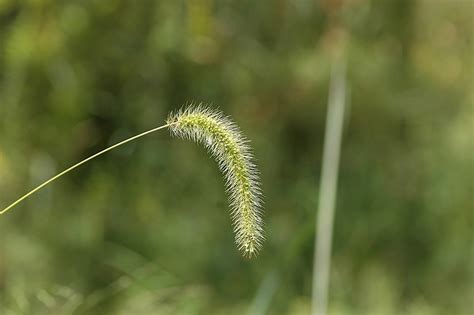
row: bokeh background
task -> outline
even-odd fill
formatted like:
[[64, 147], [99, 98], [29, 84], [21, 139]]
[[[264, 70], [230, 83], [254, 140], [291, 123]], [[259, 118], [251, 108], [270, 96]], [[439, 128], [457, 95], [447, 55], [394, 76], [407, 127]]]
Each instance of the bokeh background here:
[[223, 181], [216, 165], [202, 147], [161, 132], [134, 142], [79, 168], [0, 218], [0, 314], [310, 314], [314, 238], [321, 162], [331, 66], [336, 54], [345, 56], [350, 94], [343, 135], [330, 286], [329, 314], [410, 315], [472, 314], [474, 290], [473, 231], [473, 2], [469, 0], [336, 0], [217, 1], [213, 0], [149, 1], [102, 1], [0, 0], [0, 208], [66, 167], [126, 137], [162, 124], [169, 112], [189, 102], [208, 103], [231, 115], [251, 141], [261, 174], [265, 200], [266, 242], [260, 256], [250, 261], [241, 257], [234, 245]]

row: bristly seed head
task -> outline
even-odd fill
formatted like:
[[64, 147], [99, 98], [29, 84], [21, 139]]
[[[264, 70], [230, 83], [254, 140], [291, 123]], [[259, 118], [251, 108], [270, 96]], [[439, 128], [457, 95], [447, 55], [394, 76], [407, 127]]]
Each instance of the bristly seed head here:
[[256, 255], [261, 247], [263, 240], [262, 200], [258, 172], [254, 163], [248, 142], [241, 133], [236, 124], [219, 112], [200, 105], [196, 107], [191, 106], [171, 114], [167, 119], [172, 135], [202, 143], [216, 160], [225, 178], [227, 191], [230, 199], [231, 213], [237, 247], [243, 252], [244, 256], [251, 257]]

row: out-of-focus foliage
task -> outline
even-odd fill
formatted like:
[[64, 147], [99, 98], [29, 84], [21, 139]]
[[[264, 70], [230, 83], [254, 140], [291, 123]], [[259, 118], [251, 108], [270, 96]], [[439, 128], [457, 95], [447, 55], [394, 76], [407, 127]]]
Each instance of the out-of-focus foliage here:
[[175, 1], [101, 1], [0, 0], [0, 208], [65, 167], [119, 140], [162, 123], [168, 112], [191, 100], [217, 105], [237, 122], [252, 143], [261, 172], [265, 197], [266, 241], [261, 255], [252, 261], [243, 260], [234, 246], [223, 183], [217, 167], [201, 147], [169, 137], [167, 132], [150, 136], [91, 162], [36, 195], [0, 219], [0, 314], [309, 314], [314, 231], [330, 67], [336, 34], [345, 33], [350, 105], [343, 142], [334, 241], [329, 310], [331, 314], [469, 314], [473, 308], [473, 109], [474, 93], [472, 88], [473, 2], [469, 0], [339, 1], [223, 1], [201, 0]]

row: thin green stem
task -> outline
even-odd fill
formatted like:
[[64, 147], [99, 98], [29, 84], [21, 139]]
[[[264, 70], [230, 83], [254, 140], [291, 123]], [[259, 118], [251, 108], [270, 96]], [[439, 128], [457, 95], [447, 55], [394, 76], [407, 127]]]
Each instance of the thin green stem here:
[[159, 127], [154, 128], [122, 141], [107, 148], [81, 161], [77, 163], [51, 178], [38, 186], [26, 194], [21, 197], [10, 205], [1, 211], [0, 210], [0, 215], [5, 213], [33, 194], [54, 181], [58, 179], [69, 172], [91, 160], [103, 154], [116, 148], [129, 142], [149, 134], [162, 129], [169, 127], [172, 123], [168, 123]]

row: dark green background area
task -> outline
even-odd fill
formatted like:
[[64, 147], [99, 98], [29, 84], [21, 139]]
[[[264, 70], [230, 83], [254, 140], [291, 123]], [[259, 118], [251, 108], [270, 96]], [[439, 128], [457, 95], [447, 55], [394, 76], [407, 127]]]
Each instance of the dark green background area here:
[[102, 1], [0, 0], [0, 209], [51, 176], [111, 144], [164, 123], [169, 112], [191, 102], [209, 104], [230, 115], [250, 140], [259, 167], [265, 199], [266, 242], [260, 255], [251, 261], [241, 257], [235, 246], [223, 180], [216, 165], [201, 146], [185, 140], [171, 138], [168, 131], [160, 131], [96, 159], [39, 192], [0, 219], [0, 314], [25, 314], [309, 314], [316, 212], [330, 75], [337, 34], [345, 34], [349, 101], [342, 144], [330, 287], [329, 314], [409, 315], [468, 314], [474, 309], [473, 188], [473, 2], [460, 0], [232, 1], [201, 0], [175, 1]]

